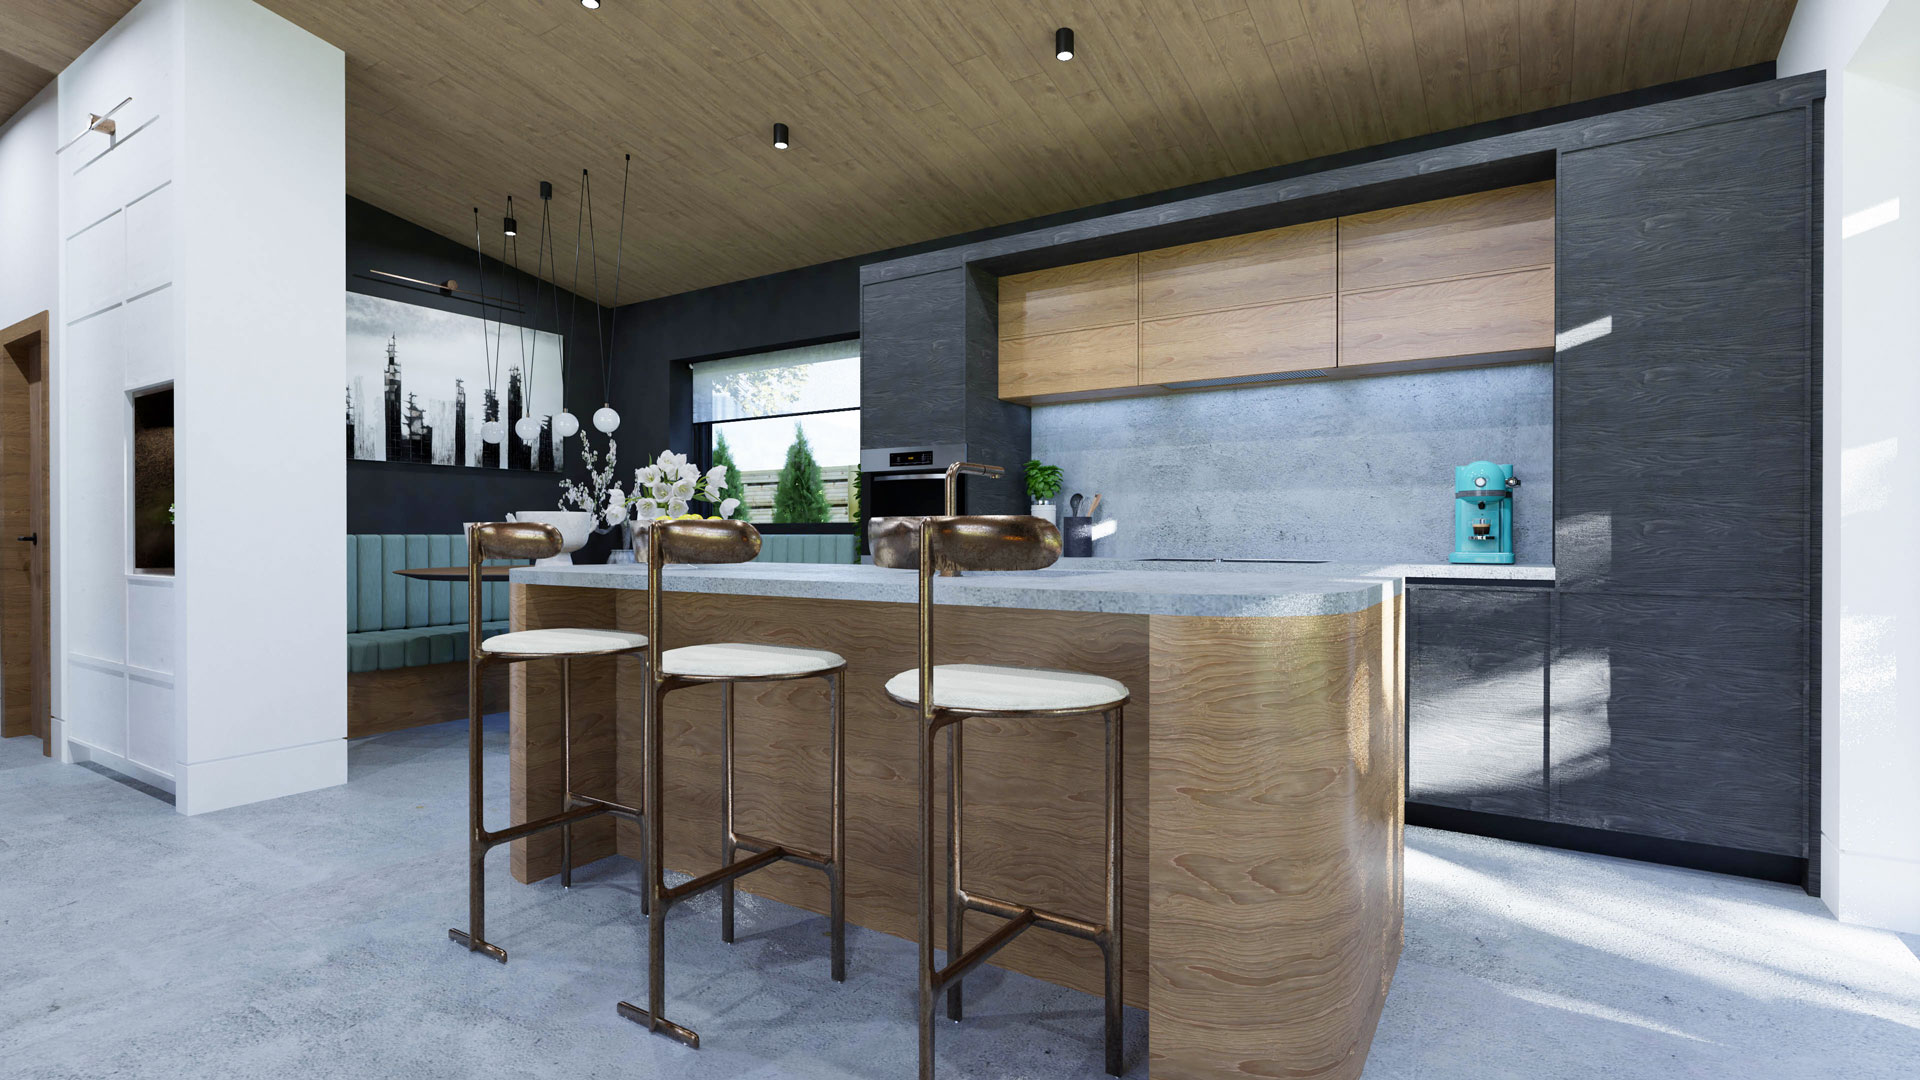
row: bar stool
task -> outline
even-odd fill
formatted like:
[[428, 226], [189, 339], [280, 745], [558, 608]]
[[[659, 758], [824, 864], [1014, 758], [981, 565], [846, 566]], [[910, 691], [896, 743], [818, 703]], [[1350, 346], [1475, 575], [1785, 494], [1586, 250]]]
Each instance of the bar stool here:
[[[734, 879], [779, 861], [793, 862], [825, 872], [829, 886], [831, 979], [845, 981], [844, 886], [844, 658], [831, 651], [759, 644], [727, 643], [695, 645], [661, 651], [664, 600], [662, 571], [668, 563], [721, 564], [751, 561], [759, 553], [762, 537], [752, 525], [740, 521], [686, 519], [652, 523], [647, 529], [649, 699], [645, 711], [645, 871], [650, 902], [648, 1008], [622, 1001], [617, 1005], [620, 1015], [697, 1050], [698, 1033], [665, 1017], [665, 916], [674, 905], [717, 886], [722, 889], [722, 940], [733, 941]], [[733, 685], [740, 683], [773, 682], [824, 678], [830, 695], [830, 851], [824, 854], [737, 833], [734, 828], [733, 770]], [[721, 867], [670, 889], [665, 885], [663, 712], [666, 695], [674, 690], [713, 683], [721, 684], [722, 788]], [[750, 853], [743, 861], [734, 861], [739, 851]]]
[[[937, 995], [946, 990], [949, 1019], [962, 1019], [962, 978], [1029, 928], [1041, 928], [1094, 942], [1102, 953], [1105, 969], [1105, 1063], [1108, 1074], [1122, 1075], [1123, 943], [1123, 713], [1130, 693], [1120, 681], [1078, 672], [984, 665], [934, 665], [932, 580], [945, 570], [1026, 571], [1050, 567], [1061, 555], [1061, 536], [1054, 524], [1026, 516], [944, 516], [940, 517], [875, 519], [871, 527], [871, 546], [877, 565], [919, 571], [919, 666], [892, 677], [885, 686], [889, 696], [919, 713], [919, 1074], [922, 1080], [934, 1078], [934, 1012]], [[961, 877], [962, 721], [969, 718], [1048, 718], [1099, 714], [1105, 725], [1105, 913], [1097, 923], [965, 890]], [[947, 938], [945, 967], [934, 967], [934, 745], [937, 732], [948, 732]], [[971, 950], [962, 950], [963, 915], [970, 910], [1007, 920]]]
[[[648, 643], [644, 635], [612, 630], [553, 628], [508, 632], [481, 641], [482, 565], [487, 558], [543, 558], [558, 554], [562, 546], [561, 531], [547, 523], [480, 523], [471, 528], [468, 539], [469, 785], [469, 930], [449, 929], [451, 940], [506, 963], [507, 951], [484, 939], [484, 858], [493, 847], [554, 828], [562, 828], [562, 886], [571, 887], [572, 824], [605, 813], [641, 818], [640, 810], [573, 791], [571, 768], [571, 660], [578, 658], [642, 654]], [[484, 827], [481, 682], [487, 664], [559, 659], [562, 678], [562, 731], [564, 803], [562, 812], [492, 832]]]

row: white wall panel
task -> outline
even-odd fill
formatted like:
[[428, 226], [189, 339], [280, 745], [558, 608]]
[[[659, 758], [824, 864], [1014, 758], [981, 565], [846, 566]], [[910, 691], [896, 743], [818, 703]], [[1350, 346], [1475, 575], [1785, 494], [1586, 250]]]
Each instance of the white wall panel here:
[[178, 318], [179, 289], [168, 287], [145, 293], [128, 302], [120, 311], [120, 320], [125, 389], [135, 389], [173, 380], [179, 369], [179, 360], [185, 345]]
[[67, 239], [65, 246], [65, 309], [73, 320], [104, 310], [124, 299], [126, 278], [126, 218], [124, 212], [116, 209], [100, 220], [88, 224]]
[[171, 184], [165, 184], [131, 202], [126, 208], [126, 255], [123, 300], [149, 292], [172, 281], [177, 239], [173, 214], [174, 195]]
[[61, 515], [63, 524], [56, 537], [62, 557], [62, 606], [67, 650], [82, 656], [115, 662], [124, 661], [126, 544], [126, 444], [121, 333], [124, 308], [115, 308], [67, 326], [61, 364], [63, 422], [60, 429]]
[[118, 665], [74, 663], [69, 670], [65, 722], [69, 737], [119, 756], [126, 756], [128, 747], [126, 678]]
[[171, 775], [173, 771], [174, 713], [174, 691], [170, 680], [131, 673], [125, 681], [127, 700], [128, 757], [134, 762], [155, 771]]
[[127, 664], [153, 672], [171, 674], [174, 670], [173, 638], [175, 611], [173, 582], [170, 577], [133, 575], [127, 579]]
[[56, 88], [50, 86], [0, 126], [0, 221], [0, 237], [5, 237], [5, 257], [0, 259], [0, 326], [8, 326], [46, 310], [57, 312], [59, 245], [63, 234], [59, 231], [57, 170], [54, 156], [56, 125]]

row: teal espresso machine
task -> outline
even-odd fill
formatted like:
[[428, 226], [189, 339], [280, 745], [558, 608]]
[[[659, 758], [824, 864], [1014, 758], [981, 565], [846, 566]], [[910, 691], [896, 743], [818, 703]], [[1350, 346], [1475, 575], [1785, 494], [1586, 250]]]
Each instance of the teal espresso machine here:
[[1450, 557], [1450, 563], [1487, 564], [1512, 564], [1514, 560], [1512, 532], [1513, 491], [1521, 482], [1513, 475], [1513, 466], [1480, 461], [1455, 468], [1454, 551]]

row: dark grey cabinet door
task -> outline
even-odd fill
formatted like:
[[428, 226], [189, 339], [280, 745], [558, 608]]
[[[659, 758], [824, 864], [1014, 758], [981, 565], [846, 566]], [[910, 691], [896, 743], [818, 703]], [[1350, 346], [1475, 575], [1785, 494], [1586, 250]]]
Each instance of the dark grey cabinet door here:
[[1544, 589], [1413, 586], [1408, 589], [1408, 799], [1413, 802], [1536, 819], [1547, 817], [1546, 752], [1546, 694], [1551, 592]]
[[1557, 230], [1557, 324], [1563, 335], [1586, 326], [1592, 339], [1565, 348], [1556, 360], [1556, 561], [1561, 588], [1683, 592], [1732, 589], [1750, 594], [1799, 595], [1807, 588], [1812, 469], [1811, 164], [1807, 110], [1795, 109], [1563, 154], [1559, 163]]
[[1800, 601], [1745, 598], [1676, 598], [1561, 592], [1556, 599], [1557, 637], [1551, 664], [1552, 796], [1553, 819], [1571, 824], [1799, 857], [1807, 855], [1807, 747], [1809, 651], [1807, 612]]
[[862, 448], [966, 442], [966, 370], [964, 359], [966, 307], [965, 270], [954, 269], [867, 285], [862, 288], [861, 386], [862, 390]]

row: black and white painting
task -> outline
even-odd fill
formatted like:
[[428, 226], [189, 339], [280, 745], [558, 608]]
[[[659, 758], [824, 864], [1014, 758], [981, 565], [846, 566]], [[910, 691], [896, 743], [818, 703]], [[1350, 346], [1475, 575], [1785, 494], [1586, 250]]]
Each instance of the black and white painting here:
[[[563, 463], [563, 441], [553, 432], [552, 415], [562, 409], [562, 336], [460, 314], [352, 292], [347, 293], [346, 436], [348, 459], [558, 472]], [[542, 423], [537, 439], [531, 445], [514, 433], [523, 416]], [[483, 440], [483, 426], [488, 420], [500, 420], [505, 439], [494, 445]]]

